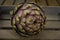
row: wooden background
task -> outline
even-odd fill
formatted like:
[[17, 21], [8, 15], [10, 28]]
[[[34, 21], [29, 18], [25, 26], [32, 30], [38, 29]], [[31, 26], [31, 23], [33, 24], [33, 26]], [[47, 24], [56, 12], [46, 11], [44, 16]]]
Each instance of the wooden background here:
[[58, 40], [60, 40], [60, 6], [59, 8], [60, 4], [60, 0], [27, 0], [27, 2], [30, 2], [35, 3], [42, 7], [44, 11], [47, 18], [46, 24], [45, 27], [42, 32], [41, 32], [37, 35], [30, 37], [22, 37], [18, 35], [15, 31], [14, 29], [13, 31], [10, 21], [10, 14], [9, 14], [11, 10], [14, 10], [15, 6], [13, 5], [18, 5], [20, 3], [24, 2], [24, 0], [0, 0], [0, 39], [7, 40], [55, 40], [53, 39]]
[[[36, 3], [42, 6], [60, 6], [60, 0], [27, 0], [27, 2]], [[0, 0], [0, 5], [16, 5], [25, 1], [26, 0]]]

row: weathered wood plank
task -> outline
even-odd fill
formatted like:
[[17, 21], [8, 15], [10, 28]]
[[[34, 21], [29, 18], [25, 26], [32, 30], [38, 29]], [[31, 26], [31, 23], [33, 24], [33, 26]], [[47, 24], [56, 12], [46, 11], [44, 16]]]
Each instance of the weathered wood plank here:
[[46, 1], [44, 0], [36, 0], [36, 3], [40, 6], [47, 6]]
[[59, 17], [60, 10], [59, 12], [60, 8], [60, 7], [45, 7], [44, 10], [46, 16], [48, 20], [60, 20], [60, 15]]
[[1, 5], [4, 0], [0, 0], [0, 5]]
[[3, 15], [5, 14], [1, 15], [0, 14], [0, 19], [10, 19], [12, 17], [9, 15], [5, 15], [7, 14]]
[[60, 21], [46, 21], [45, 28], [60, 28]]
[[0, 30], [0, 38], [3, 39], [14, 39], [27, 40], [33, 40], [37, 39], [35, 40], [40, 39], [38, 40], [42, 39], [46, 40], [44, 39], [49, 39], [53, 40], [56, 39], [60, 39], [60, 31], [50, 31], [46, 30], [41, 32], [37, 35], [28, 37], [22, 37], [17, 34], [14, 30]]
[[15, 31], [16, 30], [0, 30], [0, 38], [5, 39], [3, 38], [8, 39], [15, 39], [20, 38], [15, 35], [17, 35]]
[[55, 1], [57, 0], [47, 0], [48, 6], [59, 6], [59, 4]]
[[59, 5], [60, 7], [60, 0], [57, 0], [57, 2]]
[[18, 5], [19, 3], [23, 3], [25, 1], [23, 0], [15, 0], [15, 1], [14, 5]]
[[14, 1], [15, 0], [6, 0], [3, 5], [12, 5]]
[[25, 2], [32, 3], [36, 3], [36, 1], [34, 0], [28, 0]]
[[[60, 21], [46, 21], [45, 28], [60, 28]], [[12, 27], [11, 22], [12, 21], [8, 20], [3, 21], [5, 20], [0, 20], [0, 27]]]
[[7, 21], [0, 20], [0, 27], [13, 27], [11, 25], [11, 21], [7, 20]]

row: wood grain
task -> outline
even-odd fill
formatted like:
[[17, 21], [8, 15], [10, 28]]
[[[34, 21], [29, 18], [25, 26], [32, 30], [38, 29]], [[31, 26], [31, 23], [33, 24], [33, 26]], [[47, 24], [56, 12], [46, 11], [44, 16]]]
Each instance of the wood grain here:
[[60, 39], [60, 31], [51, 31], [45, 30], [41, 32], [37, 35], [28, 37], [22, 37], [17, 34], [14, 30], [0, 30], [0, 39], [14, 39], [27, 40], [35, 40], [39, 39], [40, 40], [40, 39], [45, 40], [49, 40], [47, 39], [52, 40], [57, 39], [55, 40]]
[[34, 0], [28, 0], [25, 2], [32, 3], [36, 3], [36, 1]]
[[[28, 0], [25, 2], [31, 3], [35, 3], [41, 6], [59, 6], [60, 4], [60, 0]], [[17, 5], [20, 3], [24, 3], [24, 0], [5, 0], [4, 4], [2, 5], [14, 5], [12, 4]], [[2, 4], [4, 0], [0, 0], [0, 6]]]
[[13, 27], [11, 25], [11, 21], [6, 20], [8, 21], [6, 21], [0, 20], [0, 27]]
[[59, 6], [59, 4], [55, 1], [57, 0], [47, 0], [48, 6]]
[[19, 3], [23, 3], [25, 1], [23, 0], [15, 0], [15, 1], [14, 5], [18, 5]]
[[3, 5], [12, 5], [14, 1], [15, 0], [6, 0]]
[[44, 0], [36, 0], [37, 4], [40, 6], [47, 6], [46, 1]]
[[[60, 28], [60, 21], [46, 21], [45, 28]], [[0, 20], [0, 27], [12, 27], [11, 22], [12, 21], [6, 20], [7, 21]]]
[[60, 7], [60, 0], [57, 0], [57, 2], [59, 5]]

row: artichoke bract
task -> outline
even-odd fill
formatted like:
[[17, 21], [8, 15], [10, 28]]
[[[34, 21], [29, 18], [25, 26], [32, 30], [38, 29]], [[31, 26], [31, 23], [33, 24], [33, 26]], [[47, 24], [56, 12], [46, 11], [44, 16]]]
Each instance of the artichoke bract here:
[[18, 7], [16, 11], [12, 16], [11, 21], [11, 25], [12, 23], [13, 29], [14, 27], [16, 31], [20, 34], [24, 36], [29, 35], [34, 35], [40, 32], [42, 29], [45, 23], [46, 18], [42, 9], [43, 8], [41, 8], [37, 5], [33, 3], [26, 3], [24, 4], [23, 4], [19, 7]]

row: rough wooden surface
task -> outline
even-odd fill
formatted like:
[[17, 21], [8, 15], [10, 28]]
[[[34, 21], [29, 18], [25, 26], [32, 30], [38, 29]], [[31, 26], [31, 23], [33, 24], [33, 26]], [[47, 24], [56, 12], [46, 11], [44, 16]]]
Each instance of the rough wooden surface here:
[[12, 5], [14, 1], [15, 0], [6, 0], [3, 5]]
[[[45, 28], [60, 28], [60, 21], [47, 21], [45, 25]], [[0, 20], [0, 27], [13, 27], [11, 25], [11, 21], [6, 20], [8, 21], [4, 21]]]
[[11, 22], [7, 20], [8, 21], [4, 21], [0, 20], [0, 27], [12, 27], [11, 24]]
[[47, 0], [48, 5], [51, 6], [58, 6], [58, 2], [57, 4], [56, 0]]
[[0, 30], [0, 38], [3, 39], [13, 39], [26, 40], [35, 40], [40, 39], [38, 40], [42, 39], [46, 40], [47, 39], [53, 39], [51, 40], [56, 39], [60, 39], [60, 31], [54, 31], [46, 30], [41, 32], [37, 35], [28, 37], [22, 37], [17, 34], [14, 30]]
[[57, 0], [57, 1], [60, 7], [60, 0]]
[[28, 3], [36, 3], [36, 1], [34, 0], [27, 0]]
[[39, 5], [43, 6], [47, 6], [46, 1], [44, 0], [36, 0], [36, 3]]
[[23, 3], [25, 1], [23, 0], [15, 0], [15, 1], [14, 5], [18, 5], [19, 3]]
[[[36, 3], [41, 6], [60, 6], [60, 0], [28, 0], [25, 2], [32, 3]], [[4, 5], [16, 5], [20, 3], [22, 3], [26, 0], [0, 0], [0, 6], [1, 4]]]

